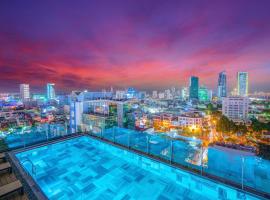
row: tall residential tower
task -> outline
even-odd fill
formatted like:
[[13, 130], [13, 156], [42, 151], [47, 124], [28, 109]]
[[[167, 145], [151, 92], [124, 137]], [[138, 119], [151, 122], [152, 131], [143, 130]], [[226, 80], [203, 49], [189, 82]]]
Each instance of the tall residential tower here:
[[29, 100], [30, 98], [30, 93], [29, 84], [20, 84], [20, 96], [21, 100], [26, 101], [24, 100]]
[[53, 83], [47, 83], [47, 98], [48, 100], [52, 100], [55, 99], [55, 84]]
[[189, 98], [192, 100], [198, 100], [199, 84], [199, 78], [194, 76], [191, 76], [190, 78], [189, 93]]
[[248, 73], [246, 72], [238, 72], [237, 75], [237, 89], [238, 95], [244, 97], [248, 96]]
[[227, 79], [226, 72], [224, 71], [219, 73], [218, 82], [218, 96], [220, 99], [227, 96]]

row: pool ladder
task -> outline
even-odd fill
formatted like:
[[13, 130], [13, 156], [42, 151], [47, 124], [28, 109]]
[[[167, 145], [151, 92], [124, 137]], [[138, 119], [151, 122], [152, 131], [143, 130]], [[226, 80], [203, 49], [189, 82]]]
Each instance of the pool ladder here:
[[[32, 167], [31, 168], [32, 176], [33, 175], [37, 176], [36, 175], [36, 167], [33, 163], [29, 158], [27, 158], [21, 162], [22, 166], [25, 168], [23, 165], [24, 163], [29, 162], [31, 165]], [[30, 173], [26, 170], [27, 171], [29, 175], [31, 175], [31, 174], [29, 174]]]

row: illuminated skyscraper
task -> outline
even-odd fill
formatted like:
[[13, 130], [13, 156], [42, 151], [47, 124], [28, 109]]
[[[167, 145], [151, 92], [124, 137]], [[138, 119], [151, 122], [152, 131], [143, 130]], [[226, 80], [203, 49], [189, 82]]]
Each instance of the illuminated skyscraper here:
[[238, 72], [237, 75], [237, 89], [238, 95], [243, 97], [248, 96], [248, 73], [246, 72]]
[[194, 76], [191, 76], [190, 78], [189, 93], [189, 97], [192, 101], [192, 99], [195, 100], [197, 99], [198, 100], [199, 83], [199, 78]]
[[53, 83], [47, 83], [47, 99], [50, 100], [55, 99], [55, 84]]
[[189, 92], [188, 87], [183, 87], [181, 91], [181, 94], [182, 100], [188, 100], [189, 96]]
[[20, 96], [21, 100], [26, 100], [30, 99], [30, 93], [29, 84], [20, 84]]
[[126, 94], [126, 95], [128, 99], [132, 99], [137, 97], [137, 91], [133, 88], [128, 88]]
[[199, 93], [198, 91], [199, 99], [199, 100], [203, 102], [208, 101], [209, 101], [209, 92], [207, 88], [203, 86], [199, 87]]
[[218, 96], [219, 98], [226, 97], [227, 95], [227, 81], [226, 72], [224, 71], [219, 73], [218, 82]]

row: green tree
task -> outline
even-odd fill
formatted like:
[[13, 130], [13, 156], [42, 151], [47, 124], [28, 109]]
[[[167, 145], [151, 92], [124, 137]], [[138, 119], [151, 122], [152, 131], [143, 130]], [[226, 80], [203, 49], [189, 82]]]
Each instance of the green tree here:
[[210, 104], [207, 104], [207, 110], [209, 113], [210, 114], [214, 111], [214, 107], [212, 103], [208, 103]]
[[218, 121], [216, 126], [217, 130], [217, 131], [225, 133], [227, 133], [231, 131], [231, 123], [230, 121], [226, 116], [222, 115]]
[[221, 132], [226, 135], [230, 135], [232, 133], [241, 132], [239, 133], [246, 134], [247, 132], [247, 128], [245, 124], [238, 124], [240, 125], [235, 124], [232, 120], [229, 120], [226, 116], [222, 115], [219, 119], [216, 127], [218, 132]]
[[254, 119], [256, 118], [252, 119], [252, 123], [251, 126], [253, 131], [257, 132], [261, 132], [263, 130], [268, 130], [269, 132], [270, 128], [270, 124], [268, 122], [267, 124], [265, 123], [260, 122], [256, 119]]
[[242, 134], [246, 134], [248, 130], [247, 129], [246, 125], [241, 123], [238, 125], [237, 126], [238, 133], [239, 132]]

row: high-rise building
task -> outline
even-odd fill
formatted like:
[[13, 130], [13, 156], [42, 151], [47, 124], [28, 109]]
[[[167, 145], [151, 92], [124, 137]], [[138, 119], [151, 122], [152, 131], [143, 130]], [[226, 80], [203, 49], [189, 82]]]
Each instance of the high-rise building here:
[[55, 84], [53, 83], [47, 83], [47, 98], [48, 100], [52, 100], [55, 99]]
[[238, 95], [244, 97], [248, 96], [248, 73], [246, 72], [238, 72], [237, 75], [237, 89]]
[[116, 90], [115, 97], [117, 99], [126, 99], [127, 95], [126, 97], [126, 91], [124, 90]]
[[226, 72], [224, 71], [219, 73], [218, 82], [218, 96], [219, 98], [226, 97], [227, 95], [227, 81]]
[[[126, 107], [127, 101], [110, 100], [114, 97], [112, 92], [84, 92], [74, 91], [70, 96], [70, 127], [72, 133], [80, 131], [91, 131], [95, 133], [99, 133], [103, 130], [109, 127], [117, 126], [121, 127], [125, 126], [126, 120], [124, 119], [126, 114]], [[133, 118], [133, 115], [129, 117]]]
[[30, 98], [30, 91], [29, 84], [20, 84], [20, 96], [21, 100], [25, 101], [23, 100], [29, 100]]
[[235, 121], [236, 122], [245, 122], [249, 119], [248, 118], [249, 100], [248, 97], [242, 97], [237, 96], [233, 97], [226, 97], [222, 99], [222, 114], [226, 116], [231, 120]]
[[177, 91], [176, 92], [176, 88], [174, 87], [172, 87], [171, 90], [172, 96], [175, 96]]
[[172, 99], [173, 97], [171, 91], [168, 89], [164, 91], [165, 97], [167, 99]]
[[152, 98], [156, 99], [157, 97], [158, 99], [158, 92], [157, 91], [153, 91], [152, 94]]
[[165, 97], [165, 93], [163, 92], [159, 92], [158, 95], [159, 100], [160, 99], [164, 99]]
[[147, 92], [145, 91], [138, 91], [137, 98], [141, 100], [145, 99], [147, 96]]
[[199, 93], [198, 91], [199, 95], [198, 93], [199, 97], [199, 101], [206, 102], [204, 101], [209, 101], [209, 92], [207, 88], [203, 86], [199, 87]]
[[127, 99], [132, 99], [137, 97], [138, 93], [134, 88], [128, 88], [126, 92]]
[[189, 97], [191, 100], [195, 100], [197, 99], [198, 101], [199, 84], [199, 78], [194, 76], [191, 76], [190, 78], [189, 93]]
[[181, 91], [181, 94], [182, 100], [188, 100], [189, 96], [189, 92], [188, 87], [183, 87]]

